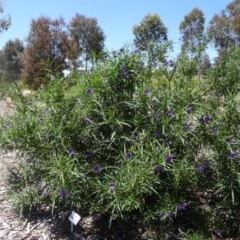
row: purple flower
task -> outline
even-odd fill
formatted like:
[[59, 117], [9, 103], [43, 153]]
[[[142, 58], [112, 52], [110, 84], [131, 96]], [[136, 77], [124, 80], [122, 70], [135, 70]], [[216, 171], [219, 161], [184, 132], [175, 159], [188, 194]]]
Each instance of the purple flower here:
[[145, 94], [149, 94], [150, 93], [150, 89], [148, 88], [147, 87], [144, 91]]
[[97, 165], [93, 167], [94, 171], [97, 172], [100, 170], [100, 166], [98, 165]]
[[168, 60], [170, 61], [168, 62], [170, 67], [173, 67], [174, 65], [173, 61], [172, 60]]
[[204, 121], [206, 122], [208, 122], [212, 119], [208, 116], [205, 116]]
[[32, 159], [27, 159], [27, 161], [26, 159], [27, 163], [32, 163]]
[[64, 189], [60, 189], [59, 191], [59, 195], [62, 197], [66, 196], [67, 194], [67, 193]]
[[161, 216], [159, 217], [164, 217], [165, 214], [162, 212], [161, 211], [159, 215]]
[[73, 154], [74, 152], [74, 148], [69, 148], [68, 151], [69, 154]]
[[235, 153], [234, 152], [230, 152], [228, 156], [229, 158], [233, 158], [235, 155]]
[[126, 158], [131, 158], [132, 155], [130, 151], [126, 152]]
[[185, 125], [184, 128], [185, 132], [186, 131], [189, 129], [189, 125]]
[[198, 169], [199, 172], [202, 173], [203, 173], [203, 172], [205, 169], [205, 167], [203, 166], [199, 166]]
[[14, 177], [14, 181], [17, 181], [21, 178], [19, 176], [15, 175]]
[[173, 214], [170, 210], [168, 213], [168, 217], [171, 217]]
[[232, 182], [235, 180], [233, 178], [229, 178], [229, 181]]
[[157, 173], [161, 171], [161, 167], [159, 166], [155, 166], [154, 168], [154, 172]]
[[115, 183], [110, 183], [109, 186], [110, 189], [114, 189], [115, 187]]
[[173, 115], [173, 111], [169, 109], [169, 111], [168, 109], [166, 113], [168, 116], [172, 116]]
[[192, 108], [190, 107], [189, 108], [188, 107], [186, 111], [189, 115], [192, 111]]
[[230, 143], [231, 141], [228, 137], [225, 141], [226, 143]]
[[215, 133], [218, 131], [218, 127], [214, 127], [213, 130], [214, 134]]
[[221, 236], [222, 232], [220, 230], [216, 230], [215, 233], [218, 235], [216, 236]]
[[157, 131], [156, 134], [156, 136], [160, 137], [161, 135], [162, 137], [162, 132], [161, 131]]
[[137, 49], [133, 51], [135, 52], [133, 53], [138, 54], [138, 50]]
[[87, 156], [91, 158], [92, 156], [93, 158], [93, 153], [92, 152], [88, 152], [87, 155]]
[[93, 93], [92, 92], [92, 88], [88, 88], [86, 92], [89, 94]]
[[98, 214], [93, 214], [93, 219], [96, 220], [100, 217], [99, 216]]
[[204, 119], [205, 118], [201, 117], [200, 116], [199, 121], [204, 121]]
[[139, 140], [139, 136], [137, 135], [133, 138], [135, 138], [135, 140]]
[[161, 114], [156, 114], [155, 117], [155, 119], [159, 119], [160, 115]]
[[184, 210], [186, 209], [187, 205], [186, 203], [182, 203], [183, 204], [179, 204], [177, 207], [177, 208], [179, 211]]
[[210, 167], [210, 166], [209, 162], [206, 162], [204, 166], [205, 169]]
[[168, 155], [167, 157], [166, 155], [166, 162], [169, 163], [172, 161], [172, 156]]
[[213, 38], [215, 42], [217, 39], [217, 35], [214, 35]]
[[90, 120], [87, 118], [85, 118], [84, 122], [86, 123], [84, 124], [88, 124], [86, 125], [90, 124]]
[[129, 76], [128, 72], [124, 72], [123, 74], [125, 78], [128, 78]]
[[124, 64], [121, 68], [121, 69], [124, 73], [126, 70], [126, 66]]
[[119, 85], [116, 87], [118, 91], [119, 89], [120, 91], [121, 87]]

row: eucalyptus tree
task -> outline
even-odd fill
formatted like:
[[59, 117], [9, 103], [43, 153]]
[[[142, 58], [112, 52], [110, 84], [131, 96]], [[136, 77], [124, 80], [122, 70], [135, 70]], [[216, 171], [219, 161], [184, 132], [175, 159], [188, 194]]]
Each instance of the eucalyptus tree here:
[[166, 27], [158, 14], [154, 13], [155, 14], [147, 14], [139, 24], [134, 25], [132, 30], [134, 35], [134, 43], [137, 49], [141, 51], [146, 54], [146, 59], [144, 60], [147, 65], [147, 73], [150, 78], [152, 71], [157, 65], [157, 63], [165, 61], [165, 54], [168, 48], [170, 43], [167, 42], [168, 39], [167, 34], [168, 31]]
[[71, 20], [69, 26], [68, 24], [68, 29], [70, 33], [70, 36], [74, 39], [77, 44], [77, 52], [79, 59], [78, 63], [79, 62], [81, 64], [75, 64], [76, 68], [82, 66], [84, 61], [85, 63], [85, 70], [87, 70], [88, 66], [88, 61], [91, 60], [93, 61], [94, 57], [95, 58], [102, 52], [104, 47], [105, 35], [103, 31], [99, 25], [97, 19], [92, 17], [87, 17], [78, 13], [76, 13], [76, 14]]
[[10, 40], [6, 42], [0, 54], [0, 72], [1, 80], [11, 82], [20, 78], [21, 77], [22, 69], [22, 64], [21, 59], [24, 48], [23, 42], [19, 39], [18, 38], [14, 40]]
[[232, 44], [236, 44], [239, 45], [240, 43], [240, 23], [239, 25], [240, 19], [240, 0], [235, 0], [230, 3], [219, 13], [214, 15], [210, 21], [209, 24], [208, 32], [212, 39], [214, 46], [218, 52], [220, 54], [224, 52], [230, 48]]
[[[11, 19], [10, 15], [7, 15], [7, 16], [0, 18], [0, 34], [7, 30], [8, 30], [9, 26], [10, 28], [11, 23]], [[0, 13], [1, 15], [4, 11], [4, 5], [2, 0], [0, 0]]]
[[192, 55], [196, 52], [197, 47], [201, 44], [204, 38], [204, 28], [205, 20], [204, 13], [198, 8], [194, 8], [191, 12], [184, 16], [184, 20], [180, 23], [179, 28], [183, 44], [182, 45], [182, 51], [188, 53]]

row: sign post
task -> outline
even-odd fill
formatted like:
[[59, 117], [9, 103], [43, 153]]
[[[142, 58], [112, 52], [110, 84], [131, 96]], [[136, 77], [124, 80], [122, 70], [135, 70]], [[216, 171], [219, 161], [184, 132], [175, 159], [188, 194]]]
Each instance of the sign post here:
[[81, 219], [80, 215], [79, 215], [73, 211], [72, 210], [72, 214], [69, 216], [68, 220], [69, 219], [71, 223], [71, 233], [73, 233], [73, 224], [76, 225], [79, 221]]

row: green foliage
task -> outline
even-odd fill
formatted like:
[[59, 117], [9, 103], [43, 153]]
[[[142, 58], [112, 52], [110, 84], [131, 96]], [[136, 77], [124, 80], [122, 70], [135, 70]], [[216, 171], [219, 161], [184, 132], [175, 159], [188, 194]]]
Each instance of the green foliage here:
[[240, 50], [239, 46], [236, 46], [232, 45], [230, 49], [227, 51], [221, 54], [215, 62], [215, 66], [211, 71], [209, 77], [211, 80], [212, 84], [215, 89], [216, 87], [218, 91], [225, 96], [230, 94], [234, 94], [235, 96], [238, 91], [239, 87], [239, 71], [240, 73], [239, 64], [239, 60]]
[[[91, 73], [79, 75], [76, 73], [70, 78], [60, 78], [56, 76], [54, 80], [48, 82], [43, 89], [28, 97], [23, 97], [17, 89], [15, 97], [18, 113], [12, 117], [1, 120], [2, 135], [1, 142], [5, 149], [19, 149], [20, 165], [9, 174], [9, 193], [17, 207], [23, 212], [27, 212], [34, 207], [49, 205], [54, 209], [79, 209], [83, 212], [100, 215], [106, 214], [127, 220], [134, 212], [147, 223], [154, 223], [159, 233], [158, 239], [163, 239], [167, 232], [173, 236], [182, 236], [178, 229], [185, 233], [185, 239], [207, 239], [213, 234], [225, 238], [239, 235], [239, 212], [240, 206], [238, 200], [240, 196], [239, 179], [240, 166], [239, 161], [239, 121], [239, 99], [237, 93], [233, 88], [238, 80], [233, 72], [234, 62], [226, 62], [223, 68], [216, 66], [210, 76], [204, 96], [202, 87], [193, 87], [196, 68], [198, 60], [184, 55], [175, 62], [173, 66], [163, 65], [154, 73], [154, 84], [146, 78], [141, 65], [142, 53], [121, 49], [107, 54]], [[223, 76], [232, 83], [221, 89], [218, 81], [221, 77], [213, 81], [220, 69]], [[232, 54], [232, 60], [240, 56], [237, 48]], [[187, 228], [181, 223], [187, 220]], [[222, 60], [222, 65], [227, 58]]]
[[147, 14], [140, 23], [141, 24], [135, 25], [133, 27], [133, 33], [135, 37], [134, 42], [134, 43], [138, 49], [146, 51], [148, 47], [148, 44], [152, 42], [156, 44], [156, 43], [160, 43], [166, 41], [167, 39], [167, 29], [164, 24], [161, 20], [158, 14], [154, 13], [156, 14]]
[[93, 61], [94, 59], [93, 55], [97, 56], [103, 51], [104, 45], [105, 36], [103, 31], [98, 24], [97, 19], [95, 18], [89, 17], [89, 18], [84, 15], [83, 15], [76, 13], [75, 17], [73, 17], [68, 27], [70, 34], [70, 36], [77, 42], [78, 50], [77, 48], [78, 55], [81, 59], [80, 58], [80, 63], [73, 63], [75, 69], [83, 65], [83, 60], [85, 63], [85, 70], [87, 70], [89, 60]]
[[172, 42], [167, 40], [167, 28], [165, 27], [158, 14], [147, 14], [139, 24], [133, 26], [133, 33], [135, 37], [134, 41], [135, 47], [141, 51], [143, 56], [142, 60], [145, 66], [146, 78], [150, 79], [152, 75], [152, 72], [162, 64], [166, 62], [166, 56], [169, 49], [172, 49]]
[[[0, 34], [3, 33], [3, 32], [8, 30], [8, 29], [11, 25], [11, 18], [9, 14], [8, 16], [0, 19]], [[1, 0], [0, 3], [0, 13], [3, 13], [4, 11], [3, 1]]]
[[230, 48], [232, 44], [239, 44], [240, 28], [239, 22], [240, 16], [239, 7], [240, 9], [240, 1], [238, 0], [234, 0], [228, 4], [219, 14], [215, 14], [212, 18], [209, 23], [209, 27], [208, 31], [210, 36], [212, 37], [212, 41], [215, 47], [219, 54], [223, 53], [225, 51]]
[[9, 96], [10, 89], [13, 83], [6, 82], [4, 81], [0, 81], [0, 97], [1, 101], [3, 98], [5, 101], [6, 97], [10, 97]]
[[204, 53], [201, 58], [200, 61], [198, 70], [199, 70], [198, 74], [201, 76], [205, 77], [207, 74], [208, 70], [210, 70], [211, 66], [211, 62], [209, 58], [209, 55], [205, 53]]
[[18, 39], [14, 39], [16, 40], [11, 40], [7, 41], [5, 45], [1, 51], [0, 52], [0, 77], [1, 81], [13, 82], [15, 80], [19, 79], [21, 76], [22, 65], [21, 61], [21, 57], [24, 50], [24, 48], [23, 43]]
[[182, 47], [182, 51], [186, 52], [190, 52], [192, 55], [197, 50], [197, 46], [203, 41], [204, 34], [204, 26], [205, 20], [204, 13], [198, 8], [194, 8], [190, 13], [184, 16], [184, 19], [180, 24], [179, 28], [183, 44]]

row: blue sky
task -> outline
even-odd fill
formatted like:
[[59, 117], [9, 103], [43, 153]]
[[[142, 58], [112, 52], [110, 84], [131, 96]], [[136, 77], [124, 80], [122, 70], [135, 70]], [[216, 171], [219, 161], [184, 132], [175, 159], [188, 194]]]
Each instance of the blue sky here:
[[[132, 33], [132, 28], [134, 24], [138, 24], [147, 13], [157, 13], [165, 25], [168, 29], [168, 35], [169, 39], [174, 41], [175, 45], [174, 51], [176, 55], [179, 51], [179, 42], [180, 34], [178, 28], [180, 23], [185, 15], [189, 13], [194, 7], [198, 7], [204, 12], [206, 19], [206, 25], [215, 13], [220, 13], [221, 10], [225, 8], [227, 4], [231, 2], [230, 0], [171, 0], [173, 1], [165, 0], [5, 0], [4, 14], [0, 16], [1, 17], [6, 14], [10, 14], [12, 18], [12, 25], [7, 32], [4, 32], [0, 37], [0, 48], [1, 50], [7, 40], [17, 38], [24, 40], [28, 34], [30, 25], [31, 19], [35, 19], [43, 15], [51, 17], [53, 19], [62, 16], [65, 20], [67, 24], [75, 14], [77, 12], [84, 15], [97, 18], [99, 24], [106, 36], [105, 46], [109, 50], [118, 49], [128, 43], [132, 43], [134, 37]], [[211, 58], [217, 55], [214, 50], [210, 47], [207, 51]]]

